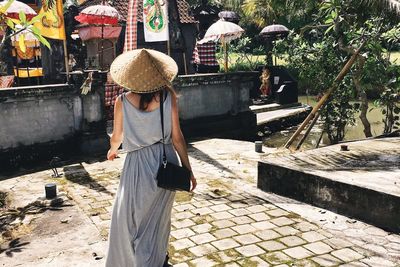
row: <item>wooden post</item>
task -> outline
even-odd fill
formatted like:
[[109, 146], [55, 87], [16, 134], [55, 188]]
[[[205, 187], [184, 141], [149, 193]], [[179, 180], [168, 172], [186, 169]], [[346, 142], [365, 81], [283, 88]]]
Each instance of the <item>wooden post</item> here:
[[223, 37], [221, 37], [223, 43], [224, 55], [224, 64], [225, 72], [228, 72], [228, 58], [227, 47], [227, 43], [225, 41]]
[[187, 66], [186, 55], [184, 50], [183, 53], [183, 57], [184, 65], [185, 75], [189, 74], [188, 73]]
[[66, 39], [63, 40], [64, 57], [66, 70], [66, 74], [67, 78], [66, 81], [68, 85], [69, 82], [69, 74], [68, 57], [67, 48]]
[[335, 79], [333, 84], [331, 87], [323, 96], [312, 110], [311, 112], [296, 131], [290, 138], [284, 146], [285, 148], [289, 148], [294, 141], [301, 132], [314, 117], [321, 107], [323, 107], [327, 101], [329, 97], [334, 91], [338, 86], [340, 81], [342, 81], [345, 75], [347, 74], [354, 63], [359, 53], [366, 43], [366, 40], [364, 40], [356, 51], [347, 62], [338, 75]]

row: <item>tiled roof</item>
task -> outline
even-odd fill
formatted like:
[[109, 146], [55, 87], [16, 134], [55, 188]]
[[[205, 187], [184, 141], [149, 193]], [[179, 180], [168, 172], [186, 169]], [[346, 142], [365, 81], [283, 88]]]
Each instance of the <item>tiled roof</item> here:
[[177, 0], [177, 3], [180, 20], [181, 23], [197, 23], [197, 22], [191, 14], [190, 7], [190, 6], [187, 1], [183, 0]]
[[[190, 11], [190, 7], [188, 3], [184, 0], [176, 0], [177, 4], [180, 21], [182, 23], [197, 23], [193, 16], [191, 16]], [[117, 9], [121, 16], [123, 21], [126, 21], [127, 16], [128, 12], [128, 6], [129, 0], [110, 0], [105, 2], [111, 6]], [[87, 0], [79, 6], [80, 10], [93, 5], [98, 5], [103, 3], [103, 0]], [[143, 6], [138, 4], [138, 21], [142, 23]]]

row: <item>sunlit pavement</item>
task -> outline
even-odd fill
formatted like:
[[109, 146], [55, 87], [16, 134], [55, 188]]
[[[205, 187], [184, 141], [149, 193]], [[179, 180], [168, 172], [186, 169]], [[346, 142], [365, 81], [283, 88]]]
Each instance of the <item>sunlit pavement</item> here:
[[[189, 147], [191, 163], [199, 184], [195, 193], [177, 193], [173, 213], [169, 255], [174, 266], [365, 266], [400, 266], [400, 236], [386, 232], [373, 226], [318, 208], [286, 198], [263, 192], [256, 188], [257, 164], [260, 154], [254, 153], [254, 143], [229, 140], [212, 139], [192, 143]], [[52, 171], [47, 170], [0, 181], [0, 191], [11, 192], [11, 206], [23, 207], [43, 196], [44, 184], [54, 182], [58, 184], [59, 194], [66, 204], [58, 211], [50, 209], [26, 215], [13, 224], [17, 226], [11, 236], [18, 239], [18, 243], [11, 244], [7, 241], [0, 246], [0, 261], [2, 266], [104, 266], [104, 259], [113, 200], [117, 188], [125, 154], [123, 152], [118, 159], [112, 162], [101, 160], [64, 166], [58, 170], [64, 173], [63, 178], [51, 178]], [[274, 151], [264, 148], [265, 154]]]

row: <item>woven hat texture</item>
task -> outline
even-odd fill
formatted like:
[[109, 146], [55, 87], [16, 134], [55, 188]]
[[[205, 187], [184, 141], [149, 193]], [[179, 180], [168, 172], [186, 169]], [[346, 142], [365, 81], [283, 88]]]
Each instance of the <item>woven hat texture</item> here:
[[124, 53], [118, 56], [113, 62], [110, 68], [110, 74], [115, 83], [116, 83], [123, 87], [136, 93], [149, 93], [159, 91], [162, 87], [171, 85], [171, 83], [178, 73], [178, 68], [175, 60], [163, 53], [155, 50], [147, 49], [136, 49]]

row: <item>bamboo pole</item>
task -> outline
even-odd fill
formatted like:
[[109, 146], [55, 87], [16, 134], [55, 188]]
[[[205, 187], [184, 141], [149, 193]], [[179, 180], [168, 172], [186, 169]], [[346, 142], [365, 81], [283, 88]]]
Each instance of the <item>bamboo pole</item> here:
[[338, 75], [335, 79], [332, 86], [329, 89], [323, 96], [312, 110], [311, 112], [296, 131], [290, 138], [284, 146], [285, 148], [289, 148], [301, 132], [306, 126], [314, 117], [321, 107], [323, 107], [327, 101], [329, 97], [334, 91], [338, 86], [339, 82], [343, 80], [344, 76], [347, 74], [354, 63], [359, 53], [366, 43], [366, 40], [364, 40], [359, 47], [347, 62]]
[[324, 131], [322, 131], [320, 136], [315, 146], [315, 148], [318, 148], [321, 141], [323, 137]]
[[317, 112], [308, 128], [307, 129], [304, 135], [297, 145], [296, 148], [296, 150], [299, 150], [301, 146], [304, 142], [308, 136], [311, 131], [311, 130], [317, 121], [319, 117], [320, 113], [321, 112]]
[[223, 45], [224, 53], [224, 64], [225, 72], [228, 72], [228, 57], [227, 48], [227, 44], [224, 39], [225, 38], [221, 37]]
[[69, 82], [69, 72], [68, 59], [67, 46], [66, 39], [63, 40], [64, 57], [66, 72], [66, 78], [67, 76], [66, 81], [68, 85]]

